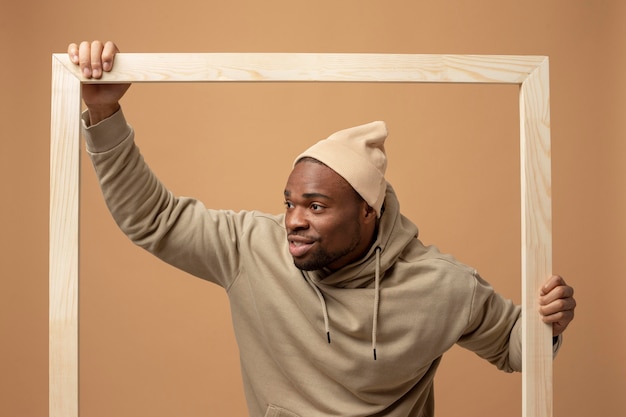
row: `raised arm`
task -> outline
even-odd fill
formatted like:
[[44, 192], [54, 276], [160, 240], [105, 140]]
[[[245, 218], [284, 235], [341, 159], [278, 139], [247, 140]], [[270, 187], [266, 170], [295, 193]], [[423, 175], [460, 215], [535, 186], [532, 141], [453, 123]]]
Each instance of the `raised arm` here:
[[[236, 275], [239, 260], [237, 241], [239, 231], [250, 216], [233, 214], [222, 210], [209, 210], [199, 201], [192, 198], [176, 196], [166, 188], [146, 163], [134, 141], [134, 129], [127, 123], [119, 102], [131, 84], [83, 83], [83, 97], [87, 110], [83, 116], [86, 148], [93, 164], [107, 205], [115, 221], [130, 240], [173, 266], [226, 287]], [[69, 45], [68, 54], [73, 63], [80, 66], [81, 71], [86, 78], [98, 80], [113, 70], [115, 56], [119, 50], [113, 42], [102, 43], [95, 41]]]

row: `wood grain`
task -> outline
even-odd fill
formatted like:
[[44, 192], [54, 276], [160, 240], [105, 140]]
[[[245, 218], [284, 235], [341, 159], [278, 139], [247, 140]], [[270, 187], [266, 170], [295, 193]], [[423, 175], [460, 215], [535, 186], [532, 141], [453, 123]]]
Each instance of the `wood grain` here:
[[[423, 54], [337, 54], [261, 53], [143, 54], [123, 53], [117, 55], [114, 72], [105, 74], [101, 80], [82, 80], [85, 82], [109, 83], [124, 82], [167, 82], [256, 81], [346, 82], [495, 83], [521, 84], [546, 57], [536, 56], [439, 55]], [[58, 54], [57, 59], [65, 64], [67, 69], [81, 79], [82, 75], [76, 66], [71, 63], [65, 54]]]
[[552, 249], [551, 217], [551, 165], [549, 89], [549, 65], [547, 59], [523, 82], [520, 91], [520, 122], [521, 188], [522, 246], [522, 270], [523, 340], [522, 345], [523, 357], [522, 384], [523, 417], [531, 416], [544, 417], [552, 415], [552, 359], [551, 326], [542, 323], [538, 304], [539, 288], [552, 271], [551, 253]]
[[79, 124], [81, 97], [80, 92], [80, 81], [63, 66], [57, 59], [53, 57], [52, 74], [51, 132], [50, 169], [49, 278], [49, 417], [78, 417], [78, 257], [79, 243], [78, 239], [79, 215], [79, 177], [80, 159]]

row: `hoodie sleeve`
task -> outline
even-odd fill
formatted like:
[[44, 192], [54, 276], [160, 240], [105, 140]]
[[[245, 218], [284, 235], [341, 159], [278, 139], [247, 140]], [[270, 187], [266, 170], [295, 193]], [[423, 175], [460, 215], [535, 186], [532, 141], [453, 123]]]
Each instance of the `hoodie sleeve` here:
[[88, 126], [88, 118], [83, 114], [83, 126], [88, 152], [94, 166], [106, 203], [116, 222], [123, 232], [136, 244], [176, 267], [227, 288], [238, 272], [237, 237], [246, 216], [224, 211], [207, 210], [202, 203], [194, 199], [173, 196], [156, 177], [145, 162], [134, 142], [134, 130], [127, 123], [121, 110], [109, 118], [93, 126]]
[[501, 370], [508, 372], [521, 371], [522, 362], [521, 349], [521, 308], [497, 294], [490, 285], [475, 273], [476, 278], [471, 311], [467, 329], [458, 342], [459, 345], [472, 351], [496, 366]]

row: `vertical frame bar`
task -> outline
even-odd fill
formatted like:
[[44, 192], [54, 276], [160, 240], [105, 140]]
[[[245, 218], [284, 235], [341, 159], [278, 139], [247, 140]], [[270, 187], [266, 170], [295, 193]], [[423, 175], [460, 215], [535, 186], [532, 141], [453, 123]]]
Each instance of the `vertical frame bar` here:
[[80, 80], [72, 74], [57, 60], [53, 58], [52, 75], [52, 90], [50, 164], [49, 283], [49, 417], [78, 417], [78, 314], [79, 216], [80, 140], [79, 122], [81, 106]]
[[520, 155], [521, 161], [522, 273], [522, 354], [523, 358], [522, 381], [522, 413], [523, 417], [540, 416], [552, 416], [552, 361], [551, 326], [544, 324], [539, 313], [538, 296], [543, 280], [552, 273], [551, 196], [551, 165], [549, 86], [549, 66], [547, 58], [529, 76], [520, 87]]

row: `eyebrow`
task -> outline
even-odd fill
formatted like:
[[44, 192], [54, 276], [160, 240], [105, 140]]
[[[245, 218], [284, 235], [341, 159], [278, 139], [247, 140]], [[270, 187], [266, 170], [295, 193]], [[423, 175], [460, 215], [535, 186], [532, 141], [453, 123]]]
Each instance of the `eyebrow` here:
[[[333, 200], [334, 199], [329, 196], [321, 193], [317, 193], [313, 192], [314, 193], [306, 193], [302, 194], [302, 197], [308, 199], [321, 198], [329, 200]], [[291, 196], [291, 192], [287, 190], [284, 191], [284, 195], [285, 197], [289, 197]]]

